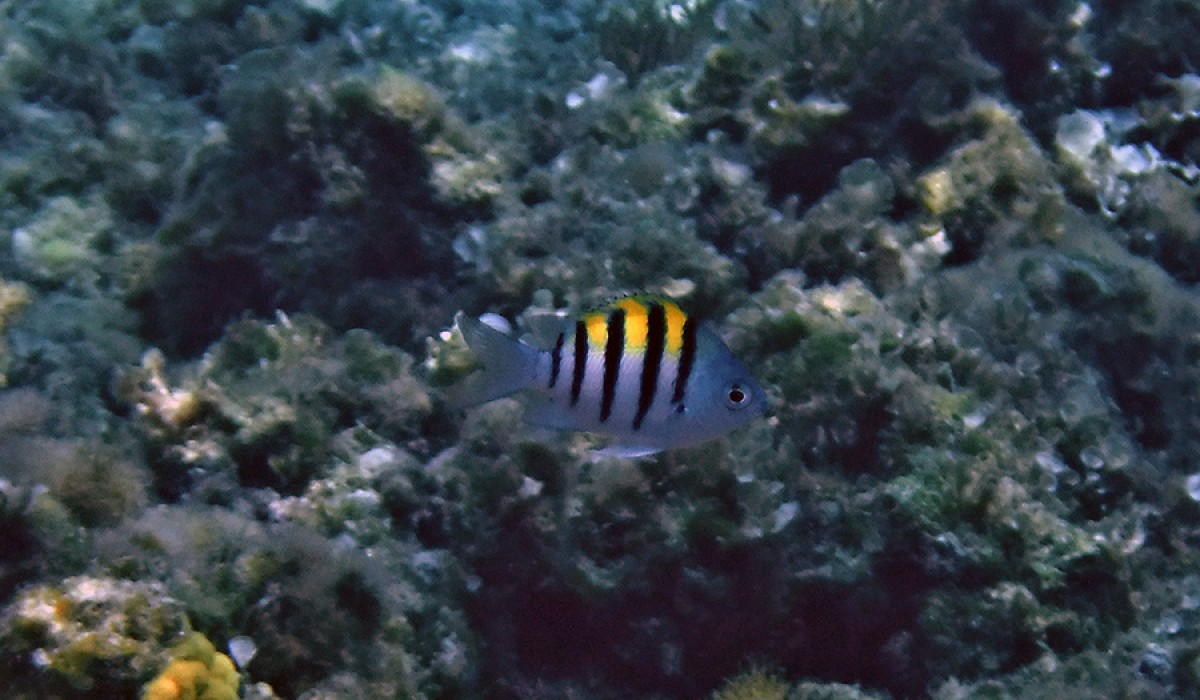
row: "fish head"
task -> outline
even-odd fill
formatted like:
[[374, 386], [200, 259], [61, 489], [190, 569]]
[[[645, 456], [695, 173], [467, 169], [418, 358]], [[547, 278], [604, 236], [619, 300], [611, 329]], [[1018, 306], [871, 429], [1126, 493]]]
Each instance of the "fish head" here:
[[693, 377], [684, 400], [676, 408], [680, 424], [679, 431], [685, 445], [718, 437], [749, 423], [763, 415], [767, 406], [767, 399], [764, 391], [750, 372], [715, 334], [702, 329], [697, 340], [697, 359]]

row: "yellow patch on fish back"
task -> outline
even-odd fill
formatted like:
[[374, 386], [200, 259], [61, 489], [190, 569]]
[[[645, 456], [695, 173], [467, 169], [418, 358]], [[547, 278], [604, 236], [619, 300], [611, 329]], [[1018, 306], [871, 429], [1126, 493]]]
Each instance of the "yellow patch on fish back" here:
[[591, 351], [602, 350], [607, 344], [609, 318], [613, 311], [620, 310], [625, 313], [624, 334], [624, 351], [629, 352], [643, 352], [647, 346], [649, 330], [649, 309], [652, 304], [660, 305], [664, 309], [665, 323], [665, 352], [676, 357], [681, 353], [683, 342], [683, 329], [688, 316], [674, 301], [659, 297], [630, 296], [615, 300], [600, 309], [584, 314], [581, 318], [586, 328]]
[[589, 342], [589, 346], [594, 352], [598, 349], [602, 351], [607, 342], [607, 328], [608, 318], [606, 313], [600, 312], [593, 312], [582, 317], [586, 327]]
[[660, 303], [664, 308], [666, 320], [666, 342], [665, 346], [668, 353], [678, 356], [681, 351], [683, 340], [683, 330], [687, 315], [673, 302], [663, 299]]
[[625, 312], [625, 324], [624, 328], [625, 346], [627, 350], [641, 351], [645, 349], [648, 331], [648, 310], [646, 304], [638, 299], [626, 298], [616, 302], [616, 306]]

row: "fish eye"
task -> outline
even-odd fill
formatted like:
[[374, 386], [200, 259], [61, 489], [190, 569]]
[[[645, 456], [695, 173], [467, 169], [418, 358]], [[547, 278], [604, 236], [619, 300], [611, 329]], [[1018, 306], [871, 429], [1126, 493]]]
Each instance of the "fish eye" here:
[[750, 402], [751, 395], [749, 390], [739, 383], [733, 382], [726, 387], [725, 395], [727, 407], [731, 409], [739, 409], [747, 406]]

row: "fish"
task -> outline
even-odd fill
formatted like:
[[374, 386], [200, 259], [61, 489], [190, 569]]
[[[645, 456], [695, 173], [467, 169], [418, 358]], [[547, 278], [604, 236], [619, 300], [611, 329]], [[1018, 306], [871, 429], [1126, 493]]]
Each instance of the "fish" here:
[[717, 334], [688, 315], [672, 300], [662, 297], [635, 295], [620, 298], [573, 319], [560, 319], [547, 335], [548, 347], [540, 348], [517, 339], [484, 321], [459, 313], [455, 320], [466, 342], [484, 368], [453, 388], [451, 405], [464, 408], [518, 393], [528, 395], [524, 419], [532, 425], [558, 430], [587, 431], [612, 437], [612, 443], [596, 452], [601, 455], [634, 458], [713, 440], [764, 415], [767, 403], [763, 389]]

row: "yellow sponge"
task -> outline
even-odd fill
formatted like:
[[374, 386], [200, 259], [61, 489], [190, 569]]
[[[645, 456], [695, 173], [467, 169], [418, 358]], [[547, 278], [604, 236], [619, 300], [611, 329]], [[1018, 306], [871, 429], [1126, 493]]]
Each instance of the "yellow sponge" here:
[[216, 651], [210, 641], [201, 633], [192, 632], [172, 649], [173, 659], [159, 675], [142, 688], [141, 700], [237, 700], [240, 680], [238, 672], [229, 657]]

